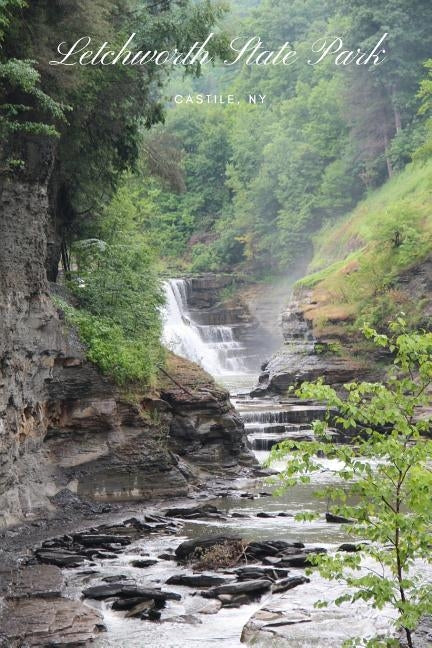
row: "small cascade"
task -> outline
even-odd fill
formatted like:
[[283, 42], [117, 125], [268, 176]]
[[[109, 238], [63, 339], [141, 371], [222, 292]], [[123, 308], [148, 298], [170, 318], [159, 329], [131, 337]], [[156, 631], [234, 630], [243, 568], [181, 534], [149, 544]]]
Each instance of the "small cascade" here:
[[291, 402], [282, 402], [267, 398], [261, 399], [245, 400], [240, 398], [234, 401], [236, 408], [244, 423], [249, 446], [253, 450], [260, 455], [269, 452], [273, 446], [285, 440], [310, 441], [314, 439], [312, 427], [312, 421], [325, 417], [326, 407], [312, 403], [302, 404]]
[[166, 303], [163, 315], [163, 330], [162, 341], [173, 352], [198, 364], [211, 374], [217, 376], [233, 373], [242, 373], [246, 371], [242, 352], [245, 348], [235, 339], [234, 328], [227, 325], [200, 324], [195, 320], [188, 307], [189, 284], [187, 280], [181, 279], [173, 279], [164, 283], [164, 289], [166, 297]]

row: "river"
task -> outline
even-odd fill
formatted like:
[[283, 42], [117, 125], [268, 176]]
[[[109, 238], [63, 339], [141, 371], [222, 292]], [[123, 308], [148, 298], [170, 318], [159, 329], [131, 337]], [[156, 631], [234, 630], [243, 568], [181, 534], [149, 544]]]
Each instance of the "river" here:
[[[200, 648], [239, 648], [244, 626], [255, 612], [266, 605], [283, 611], [291, 621], [282, 631], [258, 636], [256, 644], [270, 647], [285, 646], [292, 648], [339, 648], [346, 639], [355, 636], [367, 637], [388, 629], [390, 613], [376, 612], [360, 602], [354, 610], [348, 605], [319, 610], [313, 606], [318, 599], [332, 600], [342, 593], [342, 585], [326, 581], [313, 574], [310, 582], [280, 595], [264, 595], [261, 600], [234, 609], [224, 608], [215, 614], [204, 613], [209, 602], [190, 588], [170, 585], [169, 590], [181, 593], [182, 601], [169, 603], [160, 623], [124, 618], [124, 614], [112, 611], [109, 604], [94, 602], [89, 603], [102, 610], [107, 631], [94, 642], [95, 648], [185, 648], [196, 646]], [[78, 596], [83, 587], [99, 583], [104, 576], [123, 576], [145, 586], [163, 586], [175, 574], [192, 574], [191, 570], [172, 561], [159, 559], [160, 554], [172, 552], [184, 539], [223, 534], [238, 535], [247, 540], [272, 540], [299, 541], [332, 551], [348, 539], [344, 525], [328, 524], [325, 520], [326, 503], [316, 499], [313, 493], [317, 484], [332, 480], [331, 465], [327, 469], [315, 476], [312, 484], [293, 487], [282, 495], [269, 497], [267, 492], [273, 488], [261, 479], [249, 480], [239, 478], [229, 490], [210, 502], [221, 510], [245, 517], [231, 517], [221, 520], [196, 520], [185, 522], [180, 535], [156, 534], [138, 541], [113, 560], [96, 562], [97, 574], [83, 574], [81, 569], [69, 570], [68, 591], [71, 596]], [[230, 390], [233, 403], [244, 422], [250, 445], [261, 463], [265, 460], [272, 445], [283, 438], [311, 438], [310, 422], [322, 413], [322, 408], [269, 399], [250, 399], [248, 392], [255, 382], [257, 371], [248, 369], [244, 350], [233, 329], [225, 325], [203, 326], [193, 320], [188, 309], [187, 298], [187, 284], [182, 280], [175, 280], [166, 284], [167, 303], [164, 327], [164, 342], [174, 351], [199, 363]], [[294, 514], [307, 509], [319, 511], [323, 515], [314, 522], [303, 523], [295, 520]], [[158, 561], [144, 570], [133, 567], [131, 561], [144, 556]], [[190, 498], [168, 503], [177, 506], [191, 505]], [[290, 576], [303, 575], [302, 569], [290, 569]]]

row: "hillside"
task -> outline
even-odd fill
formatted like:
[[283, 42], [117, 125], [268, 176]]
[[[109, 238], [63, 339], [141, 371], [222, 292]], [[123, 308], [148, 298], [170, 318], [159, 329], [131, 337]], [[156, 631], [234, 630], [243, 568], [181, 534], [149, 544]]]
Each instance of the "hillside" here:
[[423, 165], [412, 164], [359, 204], [348, 216], [321, 230], [314, 238], [314, 254], [309, 269], [311, 273], [296, 284], [297, 295], [303, 295], [305, 318], [310, 321], [317, 337], [341, 339], [348, 334], [354, 335], [364, 320], [384, 328], [387, 321], [403, 311], [410, 325], [427, 327], [432, 307], [430, 250], [432, 241], [432, 162]]

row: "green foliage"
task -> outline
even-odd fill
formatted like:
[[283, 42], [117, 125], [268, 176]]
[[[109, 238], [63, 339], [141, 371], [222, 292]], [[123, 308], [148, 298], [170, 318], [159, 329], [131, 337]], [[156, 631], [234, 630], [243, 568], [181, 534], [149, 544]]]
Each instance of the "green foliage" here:
[[75, 308], [63, 303], [59, 303], [60, 308], [64, 311], [66, 321], [72, 326], [76, 327], [80, 337], [87, 347], [87, 358], [98, 366], [103, 373], [110, 376], [120, 385], [126, 385], [132, 382], [137, 382], [147, 385], [151, 384], [155, 381], [156, 369], [156, 364], [162, 360], [163, 356], [157, 340], [153, 340], [153, 345], [149, 343], [148, 338], [126, 334], [122, 327], [108, 317], [96, 316], [85, 310]]
[[[353, 520], [348, 532], [364, 541], [356, 554], [335, 553], [315, 556], [313, 562], [321, 575], [331, 580], [343, 581], [347, 586], [346, 593], [337, 599], [335, 603], [366, 601], [376, 608], [392, 607], [396, 614], [396, 627], [404, 631], [409, 647], [415, 646], [412, 634], [422, 616], [430, 612], [432, 604], [432, 586], [422, 573], [421, 562], [432, 563], [430, 548], [432, 525], [432, 479], [431, 475], [432, 443], [426, 435], [430, 432], [432, 419], [418, 416], [418, 408], [430, 405], [430, 387], [432, 383], [432, 334], [421, 332], [408, 333], [405, 321], [400, 317], [390, 325], [390, 336], [380, 334], [368, 325], [363, 328], [364, 336], [394, 355], [394, 364], [385, 384], [364, 382], [345, 384], [343, 397], [321, 381], [303, 384], [297, 393], [301, 398], [323, 400], [329, 408], [327, 420], [314, 423], [316, 441], [308, 443], [283, 442], [272, 451], [271, 460], [287, 458], [287, 464], [280, 477], [282, 487], [286, 488], [299, 482], [308, 482], [314, 472], [322, 470], [322, 458], [335, 459], [338, 467], [334, 469], [335, 483], [318, 494], [327, 498], [332, 512]], [[328, 434], [328, 427], [332, 424], [358, 433], [352, 445], [336, 445]], [[346, 645], [381, 646], [393, 645], [390, 640], [369, 639], [362, 637]]]
[[124, 187], [119, 189], [99, 219], [88, 224], [88, 233], [94, 237], [76, 242], [72, 250], [78, 268], [70, 283], [81, 310], [68, 307], [66, 313], [68, 320], [77, 327], [88, 348], [88, 358], [122, 384], [132, 381], [152, 382], [159, 362], [163, 361], [163, 353], [160, 343], [161, 325], [160, 314], [163, 298], [154, 258], [154, 252], [150, 249], [142, 228], [142, 216], [139, 203]]
[[8, 150], [7, 142], [11, 136], [25, 134], [40, 136], [53, 136], [58, 137], [59, 133], [55, 123], [65, 122], [66, 106], [53, 99], [41, 89], [41, 74], [36, 70], [37, 63], [33, 60], [5, 56], [3, 49], [3, 43], [12, 27], [14, 20], [21, 11], [27, 7], [27, 0], [1, 0], [0, 5], [0, 158], [2, 158], [2, 172], [9, 172], [22, 167], [24, 161], [14, 158], [13, 153]]
[[[260, 34], [268, 47], [289, 41], [299, 54], [299, 61], [293, 66], [240, 66], [236, 71], [224, 68], [206, 73], [199, 83], [175, 81], [172, 87], [179, 93], [233, 93], [241, 104], [230, 106], [174, 106], [168, 112], [165, 132], [176, 136], [181, 152], [186, 191], [171, 202], [164, 196], [160, 214], [161, 230], [165, 231], [165, 254], [180, 253], [192, 271], [236, 268], [261, 277], [286, 271], [304, 258], [314, 232], [351, 210], [367, 190], [375, 188], [410, 162], [414, 151], [424, 143], [428, 84], [424, 80], [420, 96], [415, 97], [423, 74], [423, 62], [427, 55], [427, 34], [432, 22], [431, 8], [425, 0], [402, 6], [399, 0], [389, 0], [372, 9], [366, 1], [339, 0], [335, 3], [318, 3], [313, 0], [298, 0], [288, 3], [277, 0], [264, 0], [240, 22], [227, 16], [225, 26], [237, 35]], [[314, 67], [306, 64], [311, 44], [318, 38], [340, 35], [346, 46], [370, 51], [386, 31], [391, 49], [389, 60], [372, 70], [367, 66], [338, 67], [330, 60]], [[251, 91], [267, 95], [265, 106], [249, 106], [246, 99]], [[164, 228], [166, 219], [175, 224], [170, 233]], [[416, 115], [421, 98], [425, 103], [423, 114]], [[175, 230], [182, 231], [182, 244], [174, 237]]]
[[426, 131], [427, 135], [426, 140], [417, 150], [415, 153], [415, 159], [423, 161], [431, 158], [432, 150], [432, 58], [425, 62], [425, 68], [427, 71], [427, 76], [421, 82], [418, 96], [421, 100], [421, 104], [419, 109], [419, 113], [427, 118], [426, 125]]

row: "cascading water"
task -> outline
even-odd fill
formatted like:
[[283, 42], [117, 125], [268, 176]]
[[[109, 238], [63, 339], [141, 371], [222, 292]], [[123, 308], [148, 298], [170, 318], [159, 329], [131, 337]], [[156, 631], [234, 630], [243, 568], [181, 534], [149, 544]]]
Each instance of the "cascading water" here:
[[235, 339], [232, 327], [225, 325], [202, 325], [194, 321], [188, 309], [188, 294], [189, 286], [187, 280], [181, 279], [173, 279], [164, 283], [166, 303], [163, 315], [163, 331], [162, 340], [165, 345], [176, 354], [195, 362], [200, 365], [211, 374], [215, 376], [246, 371], [241, 356], [242, 345]]

